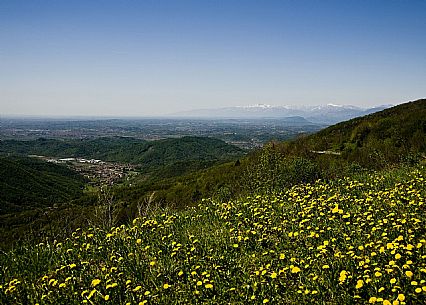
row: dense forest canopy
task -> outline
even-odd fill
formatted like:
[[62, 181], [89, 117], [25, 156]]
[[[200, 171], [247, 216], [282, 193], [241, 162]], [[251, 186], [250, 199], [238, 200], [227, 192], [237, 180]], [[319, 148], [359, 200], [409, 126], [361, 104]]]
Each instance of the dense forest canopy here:
[[81, 196], [86, 180], [75, 172], [64, 166], [46, 162], [32, 158], [22, 157], [10, 157], [0, 156], [0, 215], [3, 214], [22, 211], [22, 210], [49, 206], [55, 203], [66, 202]]
[[126, 137], [113, 137], [111, 138], [83, 139], [62, 140], [41, 138], [36, 140], [25, 141], [9, 140], [0, 141], [0, 153], [7, 153], [29, 155], [37, 155], [61, 157], [80, 157], [98, 159], [105, 161], [110, 161], [137, 164], [150, 169], [158, 165], [169, 164], [179, 161], [198, 160], [206, 161], [230, 158], [243, 155], [243, 150], [217, 139], [201, 137], [185, 137], [174, 139], [166, 139], [154, 141], [147, 141]]

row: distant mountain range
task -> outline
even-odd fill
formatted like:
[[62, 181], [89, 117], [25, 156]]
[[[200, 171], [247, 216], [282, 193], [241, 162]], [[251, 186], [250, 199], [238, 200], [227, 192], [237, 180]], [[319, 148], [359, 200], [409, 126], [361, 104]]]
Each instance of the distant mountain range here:
[[340, 105], [330, 104], [318, 106], [274, 106], [262, 104], [248, 106], [240, 106], [220, 108], [210, 109], [199, 109], [175, 113], [173, 116], [185, 117], [212, 118], [279, 118], [292, 120], [296, 117], [302, 118], [312, 123], [329, 125], [386, 109], [393, 105], [385, 105], [369, 108], [364, 108], [348, 105]]

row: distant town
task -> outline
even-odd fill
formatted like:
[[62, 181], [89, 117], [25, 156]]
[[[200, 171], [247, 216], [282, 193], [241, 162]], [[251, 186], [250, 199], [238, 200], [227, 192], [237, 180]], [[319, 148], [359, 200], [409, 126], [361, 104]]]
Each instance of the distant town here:
[[121, 182], [130, 177], [138, 174], [134, 165], [128, 164], [124, 164], [113, 162], [108, 162], [96, 159], [74, 158], [75, 157], [59, 158], [35, 155], [30, 155], [30, 157], [39, 158], [51, 163], [62, 164], [66, 165], [90, 180], [90, 184], [94, 186], [105, 185], [112, 185], [118, 182]]

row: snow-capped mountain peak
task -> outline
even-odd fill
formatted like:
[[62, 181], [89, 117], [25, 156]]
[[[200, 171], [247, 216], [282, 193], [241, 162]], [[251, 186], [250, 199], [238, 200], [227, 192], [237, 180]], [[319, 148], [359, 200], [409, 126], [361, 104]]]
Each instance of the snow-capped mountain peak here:
[[255, 105], [239, 106], [236, 107], [240, 108], [256, 108], [265, 109], [272, 108], [275, 106], [264, 104], [253, 104]]
[[201, 109], [177, 113], [176, 116], [193, 117], [216, 118], [276, 118], [301, 117], [313, 123], [328, 124], [333, 124], [370, 113], [382, 110], [390, 106], [380, 106], [369, 108], [361, 108], [356, 106], [346, 105], [330, 104], [313, 106], [302, 105], [288, 106], [290, 105], [275, 106], [264, 104], [257, 104], [245, 106], [236, 106], [212, 109]]

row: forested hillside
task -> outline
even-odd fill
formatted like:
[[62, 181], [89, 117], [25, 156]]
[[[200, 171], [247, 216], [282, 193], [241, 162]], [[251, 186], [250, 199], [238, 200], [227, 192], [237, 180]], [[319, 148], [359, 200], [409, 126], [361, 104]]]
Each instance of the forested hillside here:
[[[230, 160], [234, 160], [245, 153], [241, 150], [218, 139], [193, 137], [160, 140], [151, 142], [122, 137], [79, 140], [63, 140], [41, 139], [30, 141], [21, 141], [9, 140], [0, 142], [0, 205], [0, 233], [1, 239], [0, 248], [12, 245], [20, 239], [25, 238], [27, 230], [32, 230], [35, 235], [44, 234], [51, 237], [62, 233], [60, 227], [60, 218], [67, 218], [71, 229], [81, 224], [103, 222], [101, 215], [104, 211], [96, 206], [105, 195], [101, 193], [103, 188], [91, 188], [87, 192], [87, 181], [68, 167], [26, 157], [28, 155], [38, 155], [60, 157], [75, 157], [101, 159], [107, 161], [133, 163], [140, 174], [130, 184], [134, 187], [128, 188], [117, 187], [106, 192], [114, 197], [114, 205], [110, 209], [110, 215], [114, 213], [114, 223], [126, 221], [133, 213], [129, 212], [151, 191], [163, 186], [160, 182], [167, 178], [169, 185], [176, 182], [175, 178], [191, 172]], [[200, 199], [199, 195], [190, 198], [190, 202]], [[189, 204], [187, 199], [188, 195], [182, 200], [183, 204]], [[134, 197], [135, 184], [139, 195]], [[157, 186], [152, 188], [153, 183]]]
[[137, 164], [146, 170], [152, 170], [164, 165], [180, 162], [195, 161], [208, 161], [227, 160], [243, 155], [243, 150], [217, 139], [201, 137], [187, 137], [172, 139], [168, 139], [153, 141], [147, 141], [131, 138], [114, 137], [110, 138], [106, 138], [75, 140], [40, 139], [28, 141], [5, 140], [0, 142], [0, 153], [6, 153], [26, 155], [37, 155], [61, 157], [78, 157], [100, 159], [104, 161], [108, 161]]
[[[83, 191], [87, 183], [86, 179], [72, 170], [62, 165], [53, 164], [33, 158], [12, 156], [0, 156], [0, 249], [5, 249], [13, 245], [20, 243], [24, 240], [28, 242], [35, 241], [48, 235], [53, 236], [66, 233], [80, 224], [88, 222], [81, 219], [81, 208], [86, 205], [91, 205], [97, 199], [92, 196], [87, 197]], [[86, 217], [91, 213], [85, 213]]]
[[22, 157], [8, 157], [2, 156], [0, 160], [0, 214], [13, 213], [19, 212], [28, 209], [42, 208], [56, 203], [69, 201], [82, 195], [82, 191], [86, 182], [84, 178], [65, 166], [49, 163], [32, 158]]
[[366, 167], [371, 167], [380, 168], [390, 164], [394, 164], [412, 158], [418, 158], [426, 153], [426, 99], [419, 100], [399, 105], [379, 112], [340, 123], [327, 128], [317, 133], [298, 140], [286, 145], [285, 149], [287, 154], [308, 154], [313, 151], [331, 151], [341, 153], [343, 159], [354, 162]]

